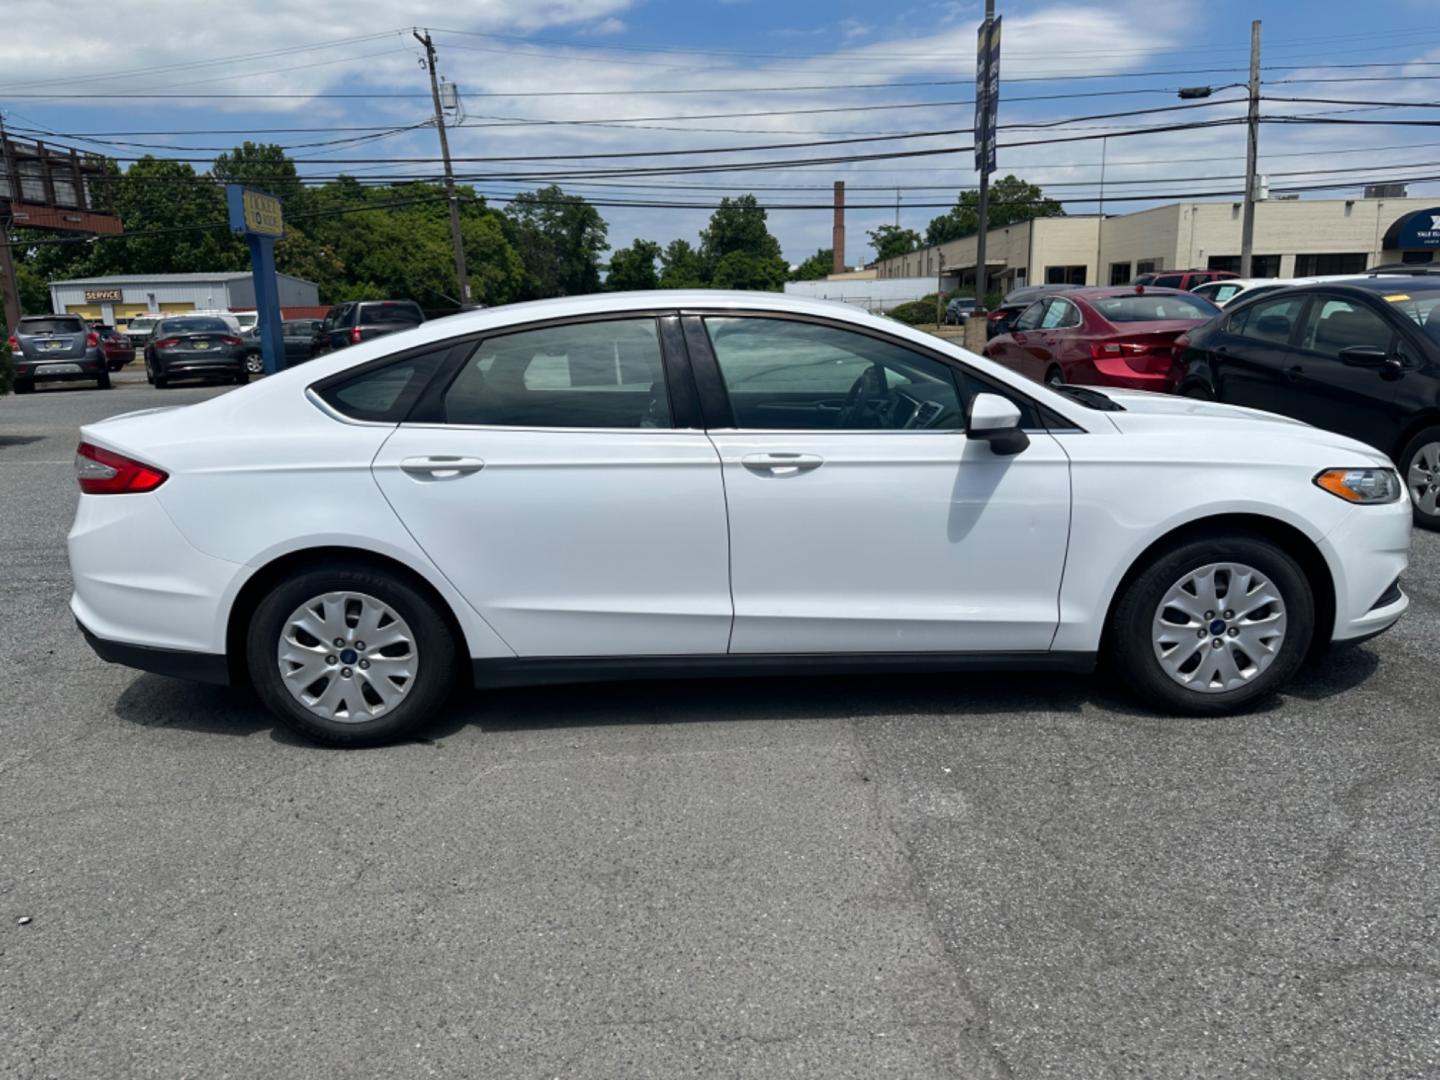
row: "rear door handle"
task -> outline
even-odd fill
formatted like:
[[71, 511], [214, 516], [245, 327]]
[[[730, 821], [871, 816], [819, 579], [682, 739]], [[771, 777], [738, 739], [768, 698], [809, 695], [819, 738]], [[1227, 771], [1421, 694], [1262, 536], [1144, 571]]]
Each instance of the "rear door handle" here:
[[773, 452], [752, 454], [742, 457], [741, 462], [748, 470], [759, 474], [780, 477], [792, 476], [811, 471], [823, 465], [823, 458], [818, 455], [797, 453]]
[[423, 481], [454, 479], [476, 473], [484, 467], [484, 462], [478, 458], [447, 455], [431, 455], [403, 458], [399, 464], [399, 468], [408, 475]]
[[1304, 368], [1298, 364], [1286, 369], [1285, 373], [1286, 377], [1292, 381], [1297, 381], [1304, 376]]

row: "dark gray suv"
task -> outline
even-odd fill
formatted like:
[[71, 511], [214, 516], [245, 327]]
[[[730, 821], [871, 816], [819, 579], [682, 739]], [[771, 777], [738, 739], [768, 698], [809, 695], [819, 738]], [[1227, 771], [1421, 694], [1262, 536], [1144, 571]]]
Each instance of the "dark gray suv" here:
[[317, 356], [380, 336], [413, 328], [426, 320], [417, 302], [406, 300], [384, 300], [380, 301], [352, 301], [331, 307], [314, 336], [312, 354]]
[[12, 352], [15, 378], [13, 388], [17, 394], [33, 392], [36, 382], [53, 381], [95, 380], [98, 388], [109, 389], [111, 382], [107, 360], [101, 348], [98, 333], [92, 330], [80, 315], [22, 316], [8, 342]]

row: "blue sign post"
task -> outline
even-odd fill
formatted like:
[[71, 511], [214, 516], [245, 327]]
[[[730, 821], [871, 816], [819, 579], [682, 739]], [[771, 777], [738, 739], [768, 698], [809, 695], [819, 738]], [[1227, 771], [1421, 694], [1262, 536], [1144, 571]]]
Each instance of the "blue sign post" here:
[[257, 312], [257, 320], [265, 374], [272, 374], [284, 368], [284, 353], [280, 305], [274, 259], [274, 243], [283, 233], [283, 208], [280, 200], [273, 196], [229, 183], [226, 188], [229, 223], [232, 231], [245, 236], [250, 253]]

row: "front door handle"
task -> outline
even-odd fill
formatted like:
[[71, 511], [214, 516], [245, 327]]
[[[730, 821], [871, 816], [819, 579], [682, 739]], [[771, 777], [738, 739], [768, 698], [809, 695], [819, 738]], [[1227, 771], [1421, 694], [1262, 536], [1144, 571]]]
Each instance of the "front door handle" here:
[[484, 467], [484, 462], [478, 458], [447, 455], [431, 455], [405, 458], [399, 462], [399, 468], [408, 475], [423, 481], [454, 479], [476, 473]]
[[792, 476], [811, 471], [823, 465], [823, 458], [818, 455], [797, 453], [773, 452], [752, 454], [742, 457], [741, 462], [748, 470], [759, 474], [780, 477]]

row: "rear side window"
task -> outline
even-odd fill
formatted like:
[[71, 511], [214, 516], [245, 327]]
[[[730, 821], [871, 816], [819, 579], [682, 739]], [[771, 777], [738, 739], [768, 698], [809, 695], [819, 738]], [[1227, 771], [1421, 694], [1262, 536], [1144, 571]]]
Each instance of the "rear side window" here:
[[376, 366], [366, 368], [348, 377], [343, 373], [311, 388], [323, 401], [342, 415], [356, 420], [397, 423], [407, 415], [422, 391], [452, 351], [452, 346], [447, 345], [425, 353], [411, 355]]
[[359, 320], [361, 325], [389, 325], [394, 324], [417, 325], [424, 322], [424, 317], [418, 306], [412, 303], [362, 304]]
[[1155, 277], [1152, 282], [1147, 282], [1157, 287], [1176, 288], [1180, 288], [1184, 279], [1183, 275], [1174, 274], [1170, 275], [1160, 275]]
[[452, 424], [564, 428], [669, 428], [671, 420], [656, 319], [638, 318], [555, 326], [489, 338], [474, 351], [442, 398], [443, 421]]
[[325, 316], [322, 325], [322, 329], [329, 330], [341, 324], [346, 308], [343, 304], [330, 309]]
[[65, 334], [85, 331], [84, 322], [78, 317], [45, 317], [23, 318], [17, 323], [17, 331], [22, 334]]

